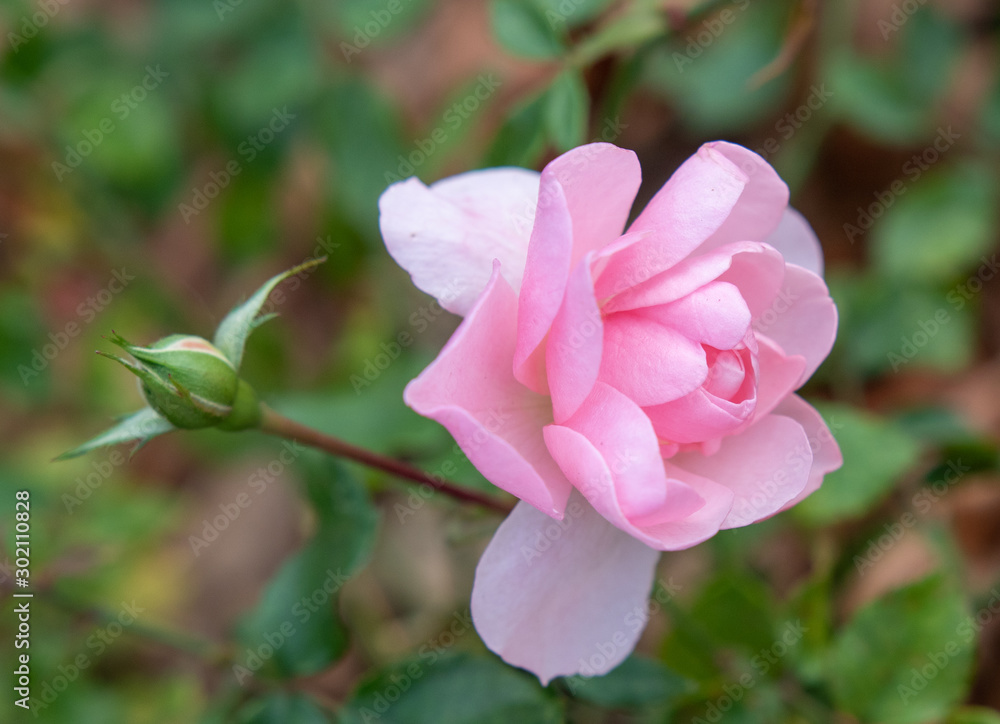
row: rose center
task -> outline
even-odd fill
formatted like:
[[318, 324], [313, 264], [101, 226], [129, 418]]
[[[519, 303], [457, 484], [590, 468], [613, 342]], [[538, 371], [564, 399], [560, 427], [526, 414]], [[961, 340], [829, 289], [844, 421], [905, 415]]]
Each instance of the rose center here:
[[731, 350], [719, 350], [705, 346], [706, 354], [709, 370], [708, 376], [703, 386], [707, 392], [721, 399], [732, 400], [742, 386], [745, 378], [746, 372], [743, 362], [739, 355]]

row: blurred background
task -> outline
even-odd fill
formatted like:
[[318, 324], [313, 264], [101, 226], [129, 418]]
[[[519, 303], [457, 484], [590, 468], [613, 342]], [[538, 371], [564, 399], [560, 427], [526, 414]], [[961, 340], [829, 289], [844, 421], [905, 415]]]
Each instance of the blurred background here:
[[[146, 0], [6, 0], [0, 10], [0, 585], [0, 670], [14, 672], [13, 531], [15, 490], [31, 491], [32, 711], [22, 717], [5, 696], [0, 721], [114, 722], [584, 722], [825, 722], [989, 724], [1000, 723], [1000, 285], [996, 260], [1000, 187], [1000, 8], [985, 0], [770, 1], [568, 0]], [[322, 253], [330, 260], [271, 304], [281, 315], [251, 339], [242, 372], [264, 399], [290, 417], [489, 491], [442, 428], [405, 408], [401, 390], [435, 355], [458, 322], [417, 291], [385, 252], [377, 231], [377, 198], [389, 183], [415, 174], [426, 182], [474, 168], [509, 164], [537, 168], [567, 148], [595, 139], [636, 150], [645, 173], [637, 210], [702, 142], [721, 138], [745, 144], [774, 164], [822, 241], [842, 324], [835, 350], [804, 392], [829, 421], [847, 461], [808, 502], [759, 526], [726, 532], [688, 552], [664, 555], [638, 653], [608, 677], [539, 684], [486, 652], [468, 621], [473, 568], [500, 517], [358, 468], [340, 465], [255, 433], [190, 432], [159, 437], [128, 462], [126, 446], [58, 464], [48, 462], [142, 404], [131, 375], [93, 353], [112, 329], [141, 344], [175, 332], [209, 336], [227, 311], [273, 274]]]

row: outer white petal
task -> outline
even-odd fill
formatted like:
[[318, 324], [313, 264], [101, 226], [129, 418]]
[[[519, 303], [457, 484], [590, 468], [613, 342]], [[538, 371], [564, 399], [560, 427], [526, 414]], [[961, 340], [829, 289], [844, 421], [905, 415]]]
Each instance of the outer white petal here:
[[778, 226], [764, 241], [778, 250], [787, 262], [804, 268], [821, 277], [825, 274], [822, 248], [816, 234], [803, 216], [793, 208], [787, 207]]
[[646, 623], [644, 615], [659, 553], [605, 521], [579, 493], [573, 493], [564, 520], [558, 523], [522, 501], [500, 526], [478, 565], [471, 605], [475, 626], [486, 645], [509, 663], [537, 674], [544, 686], [554, 677], [577, 674], [600, 675], [612, 670], [631, 653]]
[[409, 272], [416, 286], [436, 298], [445, 309], [464, 316], [489, 281], [494, 258], [501, 261], [502, 275], [517, 293], [520, 288], [538, 194], [539, 176], [537, 172], [513, 168], [496, 168], [465, 173], [438, 182], [428, 187], [415, 178], [393, 184], [382, 195], [379, 202], [381, 231], [388, 250], [398, 264]]

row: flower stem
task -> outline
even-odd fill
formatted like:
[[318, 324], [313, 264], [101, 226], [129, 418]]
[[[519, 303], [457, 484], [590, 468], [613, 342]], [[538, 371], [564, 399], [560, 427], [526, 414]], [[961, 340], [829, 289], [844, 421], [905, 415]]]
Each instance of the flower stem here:
[[402, 462], [354, 445], [301, 424], [281, 415], [265, 405], [261, 405], [262, 415], [260, 429], [266, 433], [302, 443], [336, 456], [347, 458], [367, 466], [381, 470], [408, 481], [425, 484], [460, 501], [474, 503], [505, 515], [510, 512], [511, 506], [490, 496], [462, 487]]

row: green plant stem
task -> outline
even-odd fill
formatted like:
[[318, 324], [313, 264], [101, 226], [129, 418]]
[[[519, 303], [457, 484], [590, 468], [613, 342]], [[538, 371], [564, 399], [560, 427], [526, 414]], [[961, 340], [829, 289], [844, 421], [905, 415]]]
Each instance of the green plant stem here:
[[404, 480], [429, 485], [437, 490], [463, 502], [473, 503], [505, 515], [511, 511], [511, 506], [490, 496], [464, 488], [402, 462], [351, 444], [284, 417], [263, 404], [260, 428], [265, 433], [302, 443], [336, 456], [343, 457], [373, 468], [379, 469]]

